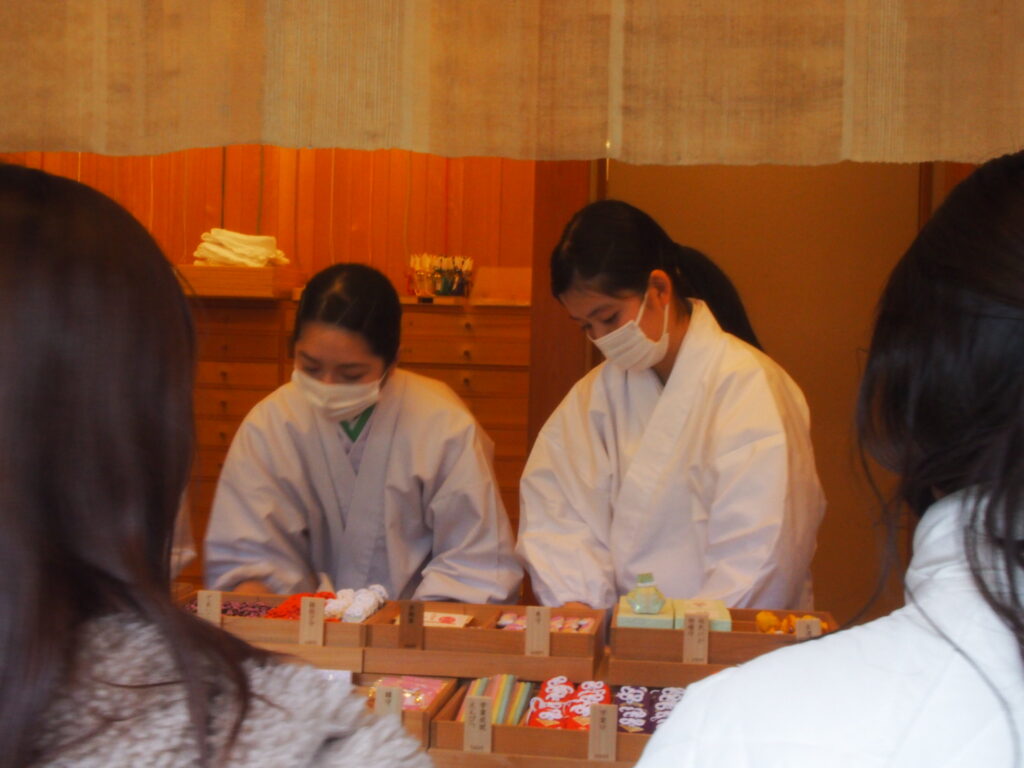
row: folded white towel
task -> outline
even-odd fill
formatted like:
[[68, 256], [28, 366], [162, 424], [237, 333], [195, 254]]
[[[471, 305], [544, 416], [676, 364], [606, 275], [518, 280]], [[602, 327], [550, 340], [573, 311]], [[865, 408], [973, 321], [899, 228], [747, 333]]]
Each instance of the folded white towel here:
[[248, 235], [214, 227], [210, 232], [203, 233], [201, 237], [202, 241], [194, 252], [195, 264], [202, 265], [242, 266], [263, 267], [269, 264], [285, 265], [290, 262], [276, 246], [276, 238], [268, 235]]
[[197, 262], [202, 261], [209, 265], [238, 266], [265, 266], [266, 261], [236, 254], [232, 251], [216, 243], [205, 242], [200, 244], [194, 252], [194, 256]]
[[208, 234], [209, 238], [218, 243], [231, 247], [244, 247], [259, 248], [272, 251], [276, 249], [276, 238], [268, 235], [250, 235], [219, 228], [212, 228]]

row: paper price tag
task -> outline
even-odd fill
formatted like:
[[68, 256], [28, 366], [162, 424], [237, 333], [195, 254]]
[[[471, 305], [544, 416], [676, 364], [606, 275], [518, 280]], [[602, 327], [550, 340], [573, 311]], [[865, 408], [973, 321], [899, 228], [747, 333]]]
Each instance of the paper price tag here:
[[463, 751], [489, 754], [492, 750], [492, 733], [491, 712], [492, 700], [486, 697], [470, 696], [466, 700], [466, 713], [463, 738]]
[[422, 602], [412, 601], [399, 601], [399, 648], [423, 648], [423, 620], [424, 606]]
[[618, 708], [615, 704], [596, 704], [591, 706], [588, 748], [588, 759], [594, 761], [616, 761], [617, 736]]
[[219, 591], [207, 590], [199, 590], [197, 593], [197, 615], [217, 626], [221, 626], [222, 622], [222, 593]]
[[381, 686], [377, 688], [374, 707], [377, 714], [382, 715], [393, 715], [402, 716], [403, 706], [403, 696], [402, 689], [397, 686]]
[[325, 602], [324, 598], [303, 597], [300, 604], [299, 637], [299, 645], [311, 645], [324, 646], [324, 612]]
[[798, 619], [795, 623], [795, 636], [799, 641], [821, 636], [822, 632], [822, 627], [820, 619], [812, 617], [813, 618]]
[[551, 611], [550, 607], [531, 606], [526, 608], [525, 654], [529, 656], [550, 656], [550, 621]]
[[694, 612], [685, 614], [683, 656], [683, 663], [708, 664], [709, 626], [709, 616], [707, 612]]

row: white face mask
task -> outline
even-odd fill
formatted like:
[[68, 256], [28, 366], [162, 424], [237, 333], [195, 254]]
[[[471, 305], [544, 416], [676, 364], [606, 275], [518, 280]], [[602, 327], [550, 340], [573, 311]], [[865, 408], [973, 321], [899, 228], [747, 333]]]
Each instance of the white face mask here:
[[294, 368], [291, 379], [311, 404], [328, 420], [338, 422], [354, 417], [378, 401], [383, 378], [365, 383], [348, 383], [326, 384]]
[[645, 294], [636, 318], [628, 322], [611, 332], [599, 338], [591, 340], [609, 361], [623, 370], [641, 370], [650, 368], [658, 363], [664, 358], [668, 348], [669, 335], [668, 331], [669, 307], [666, 302], [662, 334], [657, 341], [651, 340], [640, 327], [639, 323], [646, 305], [647, 295]]

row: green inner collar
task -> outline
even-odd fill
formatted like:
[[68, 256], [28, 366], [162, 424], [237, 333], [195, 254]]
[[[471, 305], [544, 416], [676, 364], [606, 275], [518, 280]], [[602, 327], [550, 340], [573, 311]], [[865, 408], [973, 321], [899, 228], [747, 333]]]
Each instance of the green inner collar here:
[[340, 423], [342, 428], [351, 441], [355, 442], [363, 431], [376, 405], [372, 405], [362, 412], [355, 420], [349, 421], [341, 421]]

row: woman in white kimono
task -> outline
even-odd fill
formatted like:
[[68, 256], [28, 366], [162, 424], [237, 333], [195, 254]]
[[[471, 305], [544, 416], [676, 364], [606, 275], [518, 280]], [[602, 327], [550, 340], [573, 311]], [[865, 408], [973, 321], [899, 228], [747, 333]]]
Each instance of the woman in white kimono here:
[[812, 600], [809, 567], [825, 503], [815, 471], [806, 402], [793, 380], [760, 350], [739, 298], [727, 277], [701, 253], [675, 244], [650, 216], [620, 201], [602, 201], [583, 208], [568, 224], [551, 258], [552, 291], [607, 358], [577, 383], [545, 424], [532, 450], [521, 483], [521, 518], [518, 548], [539, 599], [546, 604], [581, 603], [605, 609], [633, 587], [639, 574], [650, 571], [666, 596], [720, 599], [732, 607], [809, 608]]
[[1021, 557], [1024, 515], [1024, 152], [990, 161], [957, 187], [922, 231], [893, 272], [881, 300], [857, 409], [863, 448], [899, 477], [895, 494], [884, 510], [892, 551], [904, 505], [921, 518], [914, 535], [914, 553], [905, 581], [907, 606], [882, 619], [766, 655], [694, 685], [649, 743], [639, 768], [857, 767], [1008, 768], [1024, 764], [1024, 564]]
[[512, 537], [492, 466], [493, 444], [458, 397], [443, 383], [395, 368], [400, 336], [401, 309], [397, 294], [386, 277], [368, 266], [338, 263], [316, 275], [305, 288], [298, 310], [293, 338], [295, 366], [291, 380], [258, 404], [241, 424], [227, 456], [215, 496], [205, 549], [206, 582], [211, 588], [281, 593], [314, 590], [325, 573], [336, 589], [383, 584], [393, 598], [444, 599], [478, 603], [509, 601], [516, 595], [522, 573], [512, 551]]

